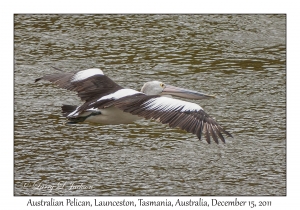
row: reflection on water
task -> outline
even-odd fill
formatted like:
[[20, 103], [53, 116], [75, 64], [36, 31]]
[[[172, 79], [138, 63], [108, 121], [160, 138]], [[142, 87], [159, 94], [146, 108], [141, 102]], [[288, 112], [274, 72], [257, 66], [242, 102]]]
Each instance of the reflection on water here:
[[[15, 51], [15, 97], [14, 164], [15, 195], [226, 195], [286, 195], [286, 74], [285, 15], [15, 15], [14, 47]], [[55, 71], [49, 67], [54, 65], [67, 71], [72, 71], [94, 67], [100, 68], [110, 77], [124, 87], [140, 90], [144, 82], [152, 80], [160, 80], [169, 84], [217, 95], [218, 99], [198, 101], [193, 101], [199, 104], [222, 125], [233, 134], [234, 139], [227, 138], [226, 145], [207, 144], [191, 134], [153, 122], [144, 120], [128, 125], [108, 125], [80, 124], [72, 126], [63, 125], [65, 119], [60, 114], [61, 104], [81, 104], [75, 93], [60, 89], [48, 83], [34, 83], [35, 78]], [[70, 189], [71, 184], [91, 187], [83, 189]], [[49, 191], [49, 185], [57, 187]]]

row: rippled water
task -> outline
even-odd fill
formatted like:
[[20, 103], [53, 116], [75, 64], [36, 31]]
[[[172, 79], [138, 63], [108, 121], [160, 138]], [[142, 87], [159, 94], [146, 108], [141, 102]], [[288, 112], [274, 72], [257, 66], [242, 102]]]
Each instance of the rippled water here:
[[[15, 15], [14, 46], [15, 59], [14, 80], [14, 111], [14, 195], [219, 195], [286, 195], [286, 15]], [[130, 125], [113, 125], [82, 124], [67, 126], [63, 124], [65, 120], [60, 113], [61, 104], [81, 104], [75, 93], [60, 89], [50, 83], [34, 83], [34, 79], [55, 71], [49, 66], [55, 66], [68, 71], [72, 71], [96, 67], [100, 68], [111, 78], [122, 86], [140, 90], [144, 82], [152, 80], [160, 80], [169, 84], [217, 95], [218, 99], [198, 101], [192, 101], [199, 104], [222, 125], [233, 134], [234, 138], [227, 138], [227, 144], [208, 144], [204, 141], [199, 141], [196, 136], [177, 129], [172, 129], [158, 123], [144, 120]], [[87, 187], [84, 189], [69, 189], [72, 184]]]

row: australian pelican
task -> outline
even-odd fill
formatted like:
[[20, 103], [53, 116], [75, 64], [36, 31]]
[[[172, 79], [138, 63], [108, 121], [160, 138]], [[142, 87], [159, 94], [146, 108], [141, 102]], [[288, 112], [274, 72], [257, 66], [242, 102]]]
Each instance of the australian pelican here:
[[154, 81], [145, 83], [140, 92], [132, 89], [123, 88], [108, 77], [104, 75], [103, 71], [96, 68], [69, 73], [62, 72], [44, 76], [35, 80], [35, 82], [42, 80], [47, 80], [61, 87], [71, 91], [76, 91], [81, 99], [85, 102], [81, 106], [65, 105], [62, 106], [62, 113], [67, 119], [69, 124], [81, 122], [90, 122], [106, 124], [114, 124], [131, 123], [142, 118], [149, 119], [153, 119], [162, 123], [167, 124], [171, 127], [178, 127], [186, 131], [197, 135], [200, 140], [203, 132], [209, 144], [211, 141], [211, 136], [217, 144], [219, 138], [225, 143], [222, 133], [225, 133], [227, 136], [232, 137], [230, 133], [226, 131], [197, 104], [164, 96], [165, 95], [171, 95], [191, 99], [199, 99], [214, 98], [214, 96], [201, 93], [168, 85], [158, 81]]

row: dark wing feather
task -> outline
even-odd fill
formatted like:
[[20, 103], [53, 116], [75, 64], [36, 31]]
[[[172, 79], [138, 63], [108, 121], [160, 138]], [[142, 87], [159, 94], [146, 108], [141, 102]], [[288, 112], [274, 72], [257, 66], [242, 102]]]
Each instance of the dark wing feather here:
[[[104, 75], [94, 75], [85, 79], [81, 80], [72, 81], [72, 79], [77, 72], [74, 73], [60, 73], [49, 75], [36, 79], [35, 82], [42, 80], [47, 80], [65, 89], [77, 92], [79, 97], [86, 102], [78, 108], [78, 112], [91, 108], [104, 108], [114, 106], [126, 112], [143, 117], [146, 119], [153, 119], [159, 121], [164, 124], [168, 124], [172, 128], [178, 127], [186, 131], [197, 135], [197, 137], [201, 140], [202, 133], [205, 133], [206, 141], [210, 143], [211, 136], [217, 144], [219, 137], [225, 144], [225, 140], [222, 134], [223, 132], [228, 136], [233, 137], [230, 133], [226, 131], [212, 118], [201, 109], [197, 110], [184, 110], [182, 106], [166, 108], [164, 103], [152, 109], [147, 108], [150, 99], [154, 99], [161, 96], [155, 95], [149, 96], [142, 93], [123, 97], [118, 99], [107, 99], [98, 101], [98, 99], [104, 96], [115, 92], [123, 88]], [[67, 107], [69, 111], [75, 107]]]
[[168, 124], [172, 128], [178, 127], [186, 131], [197, 135], [197, 136], [201, 141], [201, 134], [205, 133], [206, 142], [210, 143], [212, 138], [218, 145], [219, 141], [218, 139], [219, 137], [225, 144], [225, 140], [221, 132], [225, 133], [228, 136], [233, 137], [230, 133], [226, 131], [212, 118], [202, 110], [186, 111], [182, 111], [184, 107], [179, 107], [175, 109], [166, 111], [162, 111], [163, 107], [158, 105], [155, 109], [146, 109], [147, 103], [150, 99], [161, 97], [159, 96], [149, 96], [142, 94], [137, 94], [137, 95], [126, 97], [116, 100], [102, 103], [101, 107], [114, 106], [126, 112], [143, 117], [146, 119], [153, 119], [158, 121], [164, 124]]
[[81, 100], [86, 101], [91, 101], [95, 99], [98, 99], [105, 95], [115, 92], [123, 88], [117, 84], [105, 75], [95, 75], [82, 80], [76, 81], [72, 81], [72, 79], [76, 73], [80, 72], [78, 70], [77, 72], [71, 73], [58, 73], [44, 76], [35, 80], [36, 83], [40, 80], [46, 80], [52, 82], [52, 83], [57, 85], [62, 88], [72, 91], [76, 91], [81, 99]]
[[[97, 101], [100, 98], [96, 98], [87, 102], [86, 102], [79, 107], [78, 108], [77, 112], [79, 113], [85, 110], [93, 108], [103, 109], [109, 107], [114, 106], [118, 107], [126, 104], [127, 105], [127, 109], [126, 110], [120, 109], [124, 111], [131, 113], [135, 115], [141, 115], [138, 113], [142, 111], [143, 110], [139, 110], [134, 107], [138, 107], [143, 103], [151, 98], [160, 97], [158, 96], [148, 96], [142, 93], [137, 93], [137, 94], [126, 96], [118, 99], [112, 98], [105, 99]], [[132, 106], [129, 105], [131, 104]]]

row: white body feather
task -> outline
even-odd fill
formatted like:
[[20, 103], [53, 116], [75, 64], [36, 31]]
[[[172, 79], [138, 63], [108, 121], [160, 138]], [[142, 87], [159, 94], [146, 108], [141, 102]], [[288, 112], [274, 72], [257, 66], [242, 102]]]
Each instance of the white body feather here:
[[91, 68], [93, 69], [89, 69], [81, 71], [80, 71], [74, 75], [71, 81], [72, 82], [74, 82], [86, 79], [95, 75], [104, 75], [103, 71], [97, 68]]
[[181, 108], [182, 106], [181, 112], [188, 111], [198, 111], [203, 109], [198, 105], [194, 103], [189, 102], [176, 99], [167, 97], [157, 97], [159, 98], [154, 98], [147, 101], [142, 105], [145, 105], [147, 110], [151, 110], [170, 111], [177, 110]]
[[[102, 113], [101, 114], [88, 117], [85, 121], [86, 122], [98, 123], [103, 124], [125, 124], [132, 123], [137, 120], [141, 119], [143, 119], [135, 115], [133, 115], [129, 113], [124, 112], [121, 110], [117, 108], [113, 107], [108, 107], [110, 108], [100, 109], [98, 110]], [[92, 113], [91, 112], [91, 111], [86, 111], [82, 113], [77, 117], [86, 116]]]

